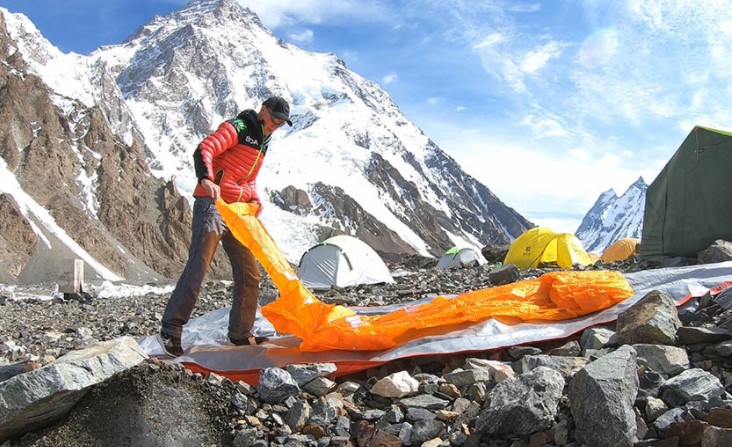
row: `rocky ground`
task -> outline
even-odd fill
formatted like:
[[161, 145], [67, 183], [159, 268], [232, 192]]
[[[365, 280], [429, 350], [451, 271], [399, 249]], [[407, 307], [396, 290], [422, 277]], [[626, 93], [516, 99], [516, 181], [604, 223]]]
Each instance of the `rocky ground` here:
[[[214, 376], [205, 378], [176, 365], [152, 359], [95, 387], [64, 420], [54, 426], [6, 443], [1, 447], [60, 446], [80, 447], [120, 445], [173, 446], [182, 445], [245, 446], [384, 446], [413, 445], [422, 447], [580, 445], [574, 438], [574, 424], [565, 396], [558, 400], [558, 413], [550, 424], [531, 433], [501, 433], [493, 436], [473, 437], [480, 408], [489, 404], [488, 392], [498, 384], [489, 380], [482, 387], [457, 385], [446, 377], [473, 361], [491, 359], [511, 364], [529, 353], [580, 356], [579, 338], [479, 355], [420, 358], [402, 360], [348, 377], [339, 377], [328, 388], [328, 397], [336, 391], [341, 400], [338, 410], [321, 409], [330, 422], [317, 424], [318, 404], [325, 402], [324, 392], [298, 390], [297, 401], [269, 402], [262, 398], [262, 390]], [[66, 352], [125, 335], [137, 338], [157, 333], [167, 296], [151, 295], [140, 297], [102, 299], [88, 296], [48, 300], [0, 296], [0, 372], [46, 365]], [[411, 258], [390, 266], [397, 283], [318, 293], [318, 297], [325, 302], [359, 306], [377, 306], [489, 287], [506, 276], [495, 276], [498, 267], [494, 265], [455, 270], [434, 270], [434, 260]], [[647, 416], [647, 401], [638, 404], [639, 436], [637, 445], [703, 445], [692, 442], [686, 425], [683, 433], [669, 429], [672, 423], [693, 419], [708, 424], [710, 405], [729, 410], [732, 406], [719, 396], [705, 408], [702, 404], [661, 425], [655, 423], [660, 415]], [[421, 395], [437, 396], [450, 404], [440, 407], [414, 405], [407, 410], [398, 405], [399, 400], [371, 392], [377, 380], [402, 371], [418, 381]], [[720, 352], [707, 349], [710, 344], [698, 342], [687, 348], [694, 365], [714, 373], [726, 388], [731, 384], [732, 375]], [[230, 305], [225, 282], [207, 283], [194, 317]], [[305, 401], [312, 407], [309, 423], [292, 423], [292, 408]], [[633, 261], [596, 267], [631, 271], [650, 267]], [[707, 312], [702, 319], [718, 325], [727, 315], [717, 308], [714, 314]], [[547, 269], [523, 270], [513, 280], [533, 278], [545, 273]], [[169, 402], [171, 391], [181, 404], [161, 409], [156, 400]], [[262, 296], [277, 296], [270, 281], [264, 279]], [[174, 431], [164, 429], [171, 420], [178, 429]], [[150, 426], [149, 420], [160, 420], [160, 427]], [[399, 432], [409, 426], [410, 436]]]

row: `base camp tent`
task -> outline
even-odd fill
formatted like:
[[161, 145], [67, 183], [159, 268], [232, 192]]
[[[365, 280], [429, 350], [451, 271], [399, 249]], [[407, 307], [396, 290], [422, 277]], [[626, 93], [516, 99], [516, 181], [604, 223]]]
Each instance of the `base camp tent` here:
[[587, 265], [593, 264], [592, 260], [585, 250], [580, 240], [574, 235], [570, 233], [557, 233], [545, 227], [536, 227], [528, 230], [512, 242], [503, 264], [513, 264], [520, 268], [533, 268], [543, 266], [555, 265], [564, 268], [572, 268], [574, 264]]
[[362, 284], [393, 283], [394, 281], [387, 267], [379, 256], [372, 248], [362, 241], [354, 237], [345, 235], [338, 235], [330, 238], [312, 247], [303, 254], [297, 269], [297, 276], [307, 288], [314, 290], [327, 290], [333, 287], [347, 287]]
[[444, 269], [470, 267], [484, 263], [484, 259], [480, 253], [473, 249], [468, 247], [462, 248], [455, 246], [445, 252], [438, 262], [436, 268]]
[[645, 258], [661, 255], [666, 256], [696, 257], [699, 251], [704, 250], [717, 239], [732, 240], [732, 207], [728, 206], [732, 194], [732, 181], [729, 176], [732, 171], [732, 133], [697, 126], [691, 132], [647, 189], [641, 243], [638, 257]]
[[616, 241], [607, 247], [600, 258], [604, 262], [609, 263], [607, 262], [623, 261], [635, 255], [639, 244], [640, 244], [640, 239], [636, 238], [623, 238]]

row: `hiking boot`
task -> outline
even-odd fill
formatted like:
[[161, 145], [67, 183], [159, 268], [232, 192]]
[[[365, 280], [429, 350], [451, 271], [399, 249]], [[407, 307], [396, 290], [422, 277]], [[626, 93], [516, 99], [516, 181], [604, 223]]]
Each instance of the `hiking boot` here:
[[156, 337], [164, 352], [169, 355], [174, 357], [178, 357], [184, 354], [181, 343], [181, 336], [173, 336], [161, 331]]
[[259, 336], [255, 336], [251, 335], [243, 340], [235, 340], [229, 337], [229, 341], [233, 344], [237, 346], [254, 345], [258, 345], [263, 343], [269, 340], [269, 337]]

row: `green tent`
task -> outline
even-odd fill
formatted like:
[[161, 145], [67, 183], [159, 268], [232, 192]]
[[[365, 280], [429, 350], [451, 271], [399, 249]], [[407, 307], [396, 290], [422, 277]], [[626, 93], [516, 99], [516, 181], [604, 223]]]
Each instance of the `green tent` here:
[[461, 248], [455, 246], [445, 252], [438, 262], [435, 268], [443, 269], [470, 267], [482, 264], [482, 255], [472, 248], [467, 247]]
[[732, 133], [696, 126], [647, 189], [641, 242], [638, 257], [645, 258], [659, 255], [670, 256], [694, 257], [718, 239], [732, 240], [732, 209], [729, 205], [732, 194]]

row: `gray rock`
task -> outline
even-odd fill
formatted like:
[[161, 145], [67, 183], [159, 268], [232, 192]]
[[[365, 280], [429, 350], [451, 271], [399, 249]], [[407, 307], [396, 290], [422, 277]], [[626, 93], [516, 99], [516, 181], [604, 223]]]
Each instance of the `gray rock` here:
[[392, 407], [383, 415], [384, 419], [393, 424], [401, 423], [404, 421], [405, 415], [401, 407], [397, 405], [392, 405]]
[[522, 363], [521, 369], [524, 373], [530, 371], [540, 366], [548, 367], [557, 371], [561, 374], [565, 381], [569, 381], [574, 375], [578, 371], [584, 367], [589, 363], [589, 359], [582, 357], [569, 357], [545, 355], [528, 355], [523, 357], [521, 361]]
[[727, 288], [715, 297], [714, 302], [720, 306], [725, 310], [729, 310], [732, 309], [732, 288]]
[[550, 368], [539, 366], [531, 371], [520, 375], [513, 379], [504, 380], [495, 387], [490, 396], [490, 403], [487, 409], [481, 413], [476, 424], [476, 432], [480, 433], [497, 434], [515, 433], [521, 435], [529, 435], [539, 431], [549, 429], [557, 413], [557, 407], [565, 382], [560, 373]]
[[7, 364], [7, 365], [0, 363], [0, 382], [3, 382], [15, 376], [40, 368], [42, 365], [36, 362], [25, 361], [17, 363], [13, 364]]
[[235, 436], [233, 443], [233, 447], [253, 447], [257, 441], [257, 430], [253, 428], [246, 428], [238, 431]]
[[436, 397], [431, 395], [417, 395], [417, 396], [405, 398], [400, 400], [400, 403], [406, 407], [413, 407], [431, 409], [433, 410], [446, 408], [450, 401]]
[[312, 409], [308, 423], [316, 425], [325, 426], [330, 425], [332, 421], [336, 420], [338, 414], [338, 410], [331, 400], [325, 399], [319, 399], [311, 404]]
[[486, 369], [469, 369], [467, 370], [461, 370], [448, 373], [443, 376], [446, 382], [454, 385], [460, 387], [471, 385], [477, 382], [489, 380], [491, 379], [490, 371]]
[[693, 368], [683, 372], [667, 381], [662, 385], [661, 390], [663, 400], [673, 406], [678, 406], [683, 405], [690, 401], [708, 401], [716, 397], [720, 397], [724, 394], [725, 390], [719, 379], [710, 373], [699, 368]]
[[325, 377], [318, 377], [308, 382], [302, 386], [302, 390], [312, 394], [315, 396], [320, 397], [325, 395], [336, 386], [335, 382]]
[[420, 420], [415, 422], [412, 426], [410, 440], [413, 445], [419, 445], [439, 435], [444, 429], [445, 425], [442, 421], [436, 420]]
[[122, 337], [108, 342], [102, 342], [80, 351], [73, 351], [44, 367], [12, 377], [0, 384], [0, 443], [18, 434], [44, 427], [62, 417], [81, 399], [91, 386], [102, 382], [117, 373], [140, 363], [148, 357], [132, 337]]
[[674, 345], [677, 329], [682, 325], [679, 319], [675, 303], [672, 298], [662, 291], [655, 290], [650, 292], [636, 303], [618, 316], [616, 333], [620, 344], [634, 344], [641, 343]]
[[571, 340], [566, 343], [562, 345], [552, 349], [548, 353], [549, 355], [556, 356], [573, 357], [577, 357], [582, 355], [582, 350], [579, 343], [575, 340]]
[[687, 352], [681, 348], [672, 346], [649, 344], [634, 344], [633, 347], [637, 352], [638, 364], [659, 373], [669, 375], [675, 375], [689, 368], [690, 364]]
[[316, 364], [296, 364], [286, 365], [284, 369], [289, 372], [295, 382], [301, 387], [305, 384], [319, 377], [325, 377], [334, 373], [338, 369], [334, 363], [318, 363]]
[[636, 371], [636, 353], [632, 347], [627, 345], [590, 363], [576, 374], [569, 385], [570, 408], [577, 427], [576, 434], [578, 439], [589, 445], [601, 445], [632, 446], [637, 427], [633, 407], [638, 389], [638, 377]]
[[611, 339], [615, 335], [615, 331], [602, 327], [598, 327], [594, 328], [589, 328], [583, 332], [580, 341], [583, 353], [589, 349], [594, 350], [602, 349]]
[[489, 275], [490, 282], [495, 285], [500, 285], [512, 283], [518, 280], [521, 276], [519, 269], [513, 264], [509, 264], [498, 269], [491, 271]]
[[417, 421], [424, 420], [429, 420], [438, 419], [434, 412], [421, 408], [411, 407], [407, 409], [406, 419], [410, 422], [413, 423]]
[[308, 421], [311, 413], [311, 408], [307, 401], [303, 400], [298, 400], [288, 411], [285, 417], [285, 422], [292, 430], [297, 431], [301, 430]]
[[683, 408], [672, 408], [659, 416], [653, 423], [653, 427], [659, 434], [664, 435], [669, 429], [671, 425], [676, 422], [681, 422], [691, 420], [694, 418]]
[[290, 396], [296, 395], [301, 391], [289, 372], [281, 368], [273, 367], [265, 368], [260, 371], [259, 380], [257, 386], [257, 390], [262, 399], [267, 402], [271, 402], [275, 403], [282, 402]]
[[645, 415], [649, 422], [653, 422], [661, 415], [665, 413], [668, 409], [668, 407], [662, 399], [652, 397], [647, 399], [645, 410]]
[[498, 244], [496, 245], [487, 245], [482, 248], [481, 252], [484, 258], [490, 263], [497, 263], [503, 261], [511, 245], [503, 244]]
[[716, 343], [732, 339], [732, 331], [725, 328], [717, 327], [710, 328], [685, 326], [678, 329], [677, 334], [679, 343], [686, 345], [705, 343]]
[[714, 241], [712, 245], [698, 253], [698, 261], [702, 264], [708, 264], [728, 261], [732, 259], [732, 243], [724, 240], [719, 239]]

